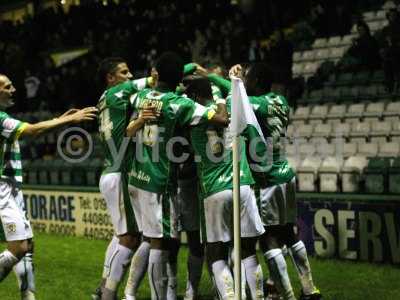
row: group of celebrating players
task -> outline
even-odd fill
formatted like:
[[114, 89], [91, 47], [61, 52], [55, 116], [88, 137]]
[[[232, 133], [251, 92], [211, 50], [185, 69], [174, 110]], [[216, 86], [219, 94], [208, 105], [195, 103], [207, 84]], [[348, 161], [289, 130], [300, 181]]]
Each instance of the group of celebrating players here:
[[[296, 212], [295, 185], [295, 174], [282, 152], [282, 143], [289, 120], [289, 106], [284, 96], [270, 92], [273, 75], [266, 64], [258, 63], [245, 66], [234, 65], [229, 72], [230, 77], [242, 79], [255, 115], [263, 133], [270, 143], [272, 160], [259, 161], [251, 159], [252, 135], [244, 131], [240, 140], [240, 178], [241, 262], [233, 261], [230, 254], [233, 238], [232, 205], [233, 192], [232, 155], [232, 134], [230, 128], [231, 82], [218, 74], [218, 68], [206, 69], [195, 63], [185, 65], [177, 54], [168, 51], [159, 57], [150, 77], [134, 80], [125, 60], [121, 58], [108, 58], [99, 63], [99, 77], [105, 88], [96, 108], [73, 109], [52, 120], [29, 124], [12, 118], [4, 111], [13, 104], [12, 98], [15, 89], [8, 76], [0, 74], [0, 140], [1, 144], [0, 216], [7, 247], [0, 255], [0, 282], [14, 269], [18, 277], [22, 300], [35, 300], [35, 291], [32, 259], [33, 247], [31, 226], [25, 215], [21, 190], [22, 176], [18, 138], [33, 136], [64, 125], [98, 118], [100, 135], [105, 155], [104, 169], [98, 186], [105, 200], [115, 233], [106, 251], [102, 280], [92, 299], [117, 300], [118, 288], [127, 270], [129, 274], [124, 294], [126, 300], [136, 299], [137, 290], [147, 271], [153, 300], [177, 300], [177, 258], [180, 242], [180, 231], [186, 231], [189, 252], [187, 263], [187, 281], [184, 299], [197, 299], [204, 259], [219, 299], [234, 299], [234, 282], [231, 268], [234, 263], [242, 263], [242, 298], [246, 300], [246, 290], [252, 299], [296, 299], [287, 271], [284, 248], [290, 255], [300, 279], [302, 291], [299, 299], [321, 299], [321, 294], [314, 284], [305, 246], [295, 233]], [[268, 289], [264, 289], [263, 273], [256, 254], [256, 243], [262, 250], [269, 270]], [[272, 293], [272, 287], [276, 289], [278, 295]]]
[[290, 281], [282, 248], [286, 247], [299, 275], [302, 288], [300, 299], [321, 299], [321, 294], [314, 285], [304, 243], [298, 239], [295, 230], [296, 215], [295, 174], [282, 153], [281, 141], [289, 121], [289, 105], [283, 96], [270, 92], [273, 75], [266, 64], [238, 65], [231, 67], [230, 77], [243, 79], [253, 110], [265, 137], [272, 143], [272, 161], [257, 161], [251, 159], [251, 135], [244, 132], [240, 144], [240, 166], [241, 262], [232, 261], [229, 254], [232, 247], [232, 176], [232, 134], [230, 128], [231, 82], [218, 74], [195, 63], [185, 65], [177, 54], [168, 51], [159, 57], [150, 77], [134, 80], [125, 61], [120, 58], [105, 59], [99, 66], [99, 77], [107, 87], [99, 101], [99, 130], [106, 155], [104, 171], [100, 179], [100, 190], [105, 199], [114, 228], [115, 234], [106, 251], [102, 282], [93, 299], [115, 300], [119, 284], [123, 279], [126, 267], [130, 264], [128, 280], [125, 290], [125, 300], [135, 299], [138, 287], [146, 272], [148, 273], [152, 299], [176, 300], [177, 272], [177, 258], [180, 231], [186, 231], [189, 253], [187, 264], [187, 281], [184, 299], [197, 299], [204, 258], [219, 299], [234, 299], [234, 283], [231, 264], [242, 263], [242, 298], [246, 299], [246, 289], [252, 299], [267, 299], [274, 295], [264, 295], [263, 273], [255, 252], [258, 241], [269, 269], [269, 285], [274, 286], [282, 299], [296, 299]]

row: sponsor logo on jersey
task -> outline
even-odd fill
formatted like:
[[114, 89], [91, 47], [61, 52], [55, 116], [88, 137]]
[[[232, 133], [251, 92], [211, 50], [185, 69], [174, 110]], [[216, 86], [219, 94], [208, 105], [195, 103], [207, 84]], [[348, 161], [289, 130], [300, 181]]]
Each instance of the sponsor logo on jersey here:
[[16, 224], [14, 223], [7, 223], [6, 225], [5, 223], [5, 228], [7, 233], [15, 233], [16, 231]]
[[17, 127], [17, 126], [19, 122], [19, 121], [16, 120], [11, 118], [8, 118], [3, 121], [3, 127], [7, 130], [12, 130]]

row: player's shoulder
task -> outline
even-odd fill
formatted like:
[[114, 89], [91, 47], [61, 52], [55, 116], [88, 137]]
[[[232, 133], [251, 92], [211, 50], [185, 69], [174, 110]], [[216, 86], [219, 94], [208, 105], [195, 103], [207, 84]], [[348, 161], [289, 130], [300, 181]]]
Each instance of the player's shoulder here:
[[277, 103], [283, 105], [288, 105], [287, 99], [283, 96], [283, 95], [272, 92], [269, 93], [265, 95], [265, 98], [268, 100], [266, 101]]
[[111, 99], [115, 99], [122, 98], [127, 94], [125, 93], [129, 93], [133, 92], [134, 88], [132, 83], [131, 81], [128, 81], [121, 83], [107, 89], [105, 93], [105, 96], [107, 100]]

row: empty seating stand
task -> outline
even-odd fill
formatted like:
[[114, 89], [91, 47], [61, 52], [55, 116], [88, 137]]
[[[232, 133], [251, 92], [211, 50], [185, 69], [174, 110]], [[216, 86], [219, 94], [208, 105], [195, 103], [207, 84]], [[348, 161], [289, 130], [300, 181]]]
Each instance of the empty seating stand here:
[[364, 170], [365, 182], [365, 189], [366, 193], [381, 194], [388, 190], [388, 173], [390, 165], [390, 160], [386, 158], [370, 158], [368, 165]]

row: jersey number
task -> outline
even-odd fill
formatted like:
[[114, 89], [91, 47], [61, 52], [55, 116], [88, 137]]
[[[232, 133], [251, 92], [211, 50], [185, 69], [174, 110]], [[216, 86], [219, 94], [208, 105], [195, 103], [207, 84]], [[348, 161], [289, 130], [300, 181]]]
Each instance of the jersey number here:
[[110, 118], [110, 114], [109, 109], [107, 109], [107, 108], [103, 110], [100, 115], [100, 131], [104, 137], [105, 140], [111, 139], [112, 135], [113, 124]]

